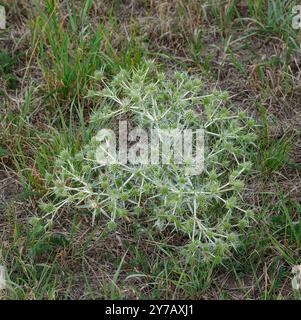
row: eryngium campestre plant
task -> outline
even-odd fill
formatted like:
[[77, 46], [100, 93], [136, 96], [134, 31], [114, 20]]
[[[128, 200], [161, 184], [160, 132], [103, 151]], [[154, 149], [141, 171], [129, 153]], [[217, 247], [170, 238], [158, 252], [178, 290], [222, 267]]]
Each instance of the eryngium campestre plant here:
[[184, 166], [177, 165], [140, 165], [136, 166], [125, 164], [99, 165], [94, 158], [98, 143], [94, 137], [80, 152], [73, 154], [68, 150], [64, 150], [57, 159], [53, 175], [48, 176], [55, 200], [53, 204], [43, 204], [44, 209], [53, 215], [65, 205], [88, 209], [93, 216], [106, 221], [109, 229], [113, 231], [126, 222], [135, 226], [142, 226], [145, 231], [151, 233], [158, 229], [161, 234], [173, 232], [182, 238], [182, 251], [189, 257], [196, 256], [220, 262], [225, 255], [239, 244], [239, 236], [246, 231], [253, 216], [252, 211], [242, 202], [246, 176], [252, 165], [248, 160], [250, 154], [254, 152], [256, 135], [255, 131], [256, 125], [254, 119], [230, 104], [228, 94], [216, 90], [209, 94], [204, 94], [201, 79], [178, 72], [171, 77], [153, 71], [150, 62], [144, 68], [130, 72], [122, 71], [109, 83], [104, 83], [103, 89], [88, 93], [93, 97], [97, 108], [90, 120], [89, 130], [95, 135], [102, 128], [116, 128], [117, 118], [129, 119], [134, 126], [147, 129], [154, 128], [187, 128], [196, 129], [203, 128], [205, 133], [205, 168], [202, 174], [193, 176], [186, 175]]

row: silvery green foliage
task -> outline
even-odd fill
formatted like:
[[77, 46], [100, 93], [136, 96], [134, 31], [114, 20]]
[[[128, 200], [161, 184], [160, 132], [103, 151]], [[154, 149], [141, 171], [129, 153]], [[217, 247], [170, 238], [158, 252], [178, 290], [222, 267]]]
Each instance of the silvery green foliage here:
[[183, 166], [167, 165], [134, 166], [117, 164], [101, 166], [95, 161], [95, 152], [98, 142], [94, 139], [79, 152], [73, 155], [66, 149], [59, 156], [56, 163], [54, 184], [50, 174], [49, 178], [55, 198], [55, 204], [42, 204], [45, 210], [53, 214], [64, 206], [69, 205], [89, 210], [93, 216], [107, 221], [108, 226], [112, 231], [125, 222], [141, 226], [148, 232], [158, 230], [162, 232], [173, 231], [183, 238], [183, 252], [192, 256], [197, 253], [205, 259], [213, 259], [220, 261], [231, 249], [239, 244], [239, 237], [248, 227], [253, 214], [243, 203], [242, 194], [245, 189], [245, 178], [252, 165], [247, 159], [254, 146], [256, 122], [244, 113], [229, 105], [228, 93], [216, 91], [209, 94], [203, 94], [202, 81], [185, 73], [177, 73], [170, 79], [163, 74], [150, 71], [151, 63], [144, 68], [130, 72], [122, 71], [109, 83], [105, 84], [103, 90], [88, 93], [101, 105], [92, 116], [89, 129], [96, 134], [99, 127], [113, 128], [119, 116], [130, 118], [132, 124], [144, 128], [203, 128], [205, 132], [205, 169], [201, 175], [192, 176], [186, 175]]

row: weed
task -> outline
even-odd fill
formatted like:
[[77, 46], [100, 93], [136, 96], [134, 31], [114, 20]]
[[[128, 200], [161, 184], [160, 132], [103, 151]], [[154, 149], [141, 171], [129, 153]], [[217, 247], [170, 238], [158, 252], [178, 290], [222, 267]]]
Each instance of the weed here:
[[[63, 150], [57, 161], [57, 167], [54, 172], [55, 176], [49, 175], [48, 181], [54, 181], [53, 192], [58, 201], [53, 204], [43, 204], [42, 208], [52, 216], [64, 206], [73, 204], [91, 211], [94, 218], [101, 216], [107, 220], [109, 229], [114, 230], [121, 222], [132, 221], [134, 228], [145, 221], [149, 230], [154, 227], [162, 232], [171, 229], [189, 239], [182, 247], [186, 257], [201, 256], [203, 260], [214, 258], [219, 262], [231, 247], [236, 247], [239, 232], [248, 227], [253, 216], [250, 210], [241, 206], [239, 200], [244, 187], [244, 173], [251, 169], [247, 154], [255, 145], [254, 120], [248, 117], [242, 112], [236, 112], [223, 107], [227, 100], [227, 93], [217, 92], [207, 95], [200, 95], [201, 81], [196, 78], [191, 78], [185, 74], [177, 73], [173, 80], [167, 80], [163, 74], [155, 74], [156, 82], [149, 80], [151, 63], [144, 68], [132, 73], [121, 71], [103, 91], [91, 92], [90, 95], [103, 98], [102, 107], [93, 114], [91, 122], [94, 129], [98, 127], [98, 119], [103, 123], [106, 118], [108, 126], [118, 116], [130, 112], [134, 123], [142, 128], [189, 128], [193, 130], [204, 128], [207, 148], [205, 152], [206, 170], [201, 176], [190, 177], [184, 174], [187, 168], [173, 165], [154, 165], [141, 168], [115, 164], [111, 166], [97, 165], [95, 158], [95, 152], [98, 147], [97, 141], [91, 142], [85, 149], [74, 155], [68, 150]], [[203, 106], [204, 114], [197, 114], [197, 106]]]

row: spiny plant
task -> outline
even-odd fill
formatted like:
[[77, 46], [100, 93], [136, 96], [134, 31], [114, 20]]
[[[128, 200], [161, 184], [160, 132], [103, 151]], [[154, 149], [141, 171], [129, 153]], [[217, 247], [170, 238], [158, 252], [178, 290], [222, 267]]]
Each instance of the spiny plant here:
[[[177, 71], [171, 78], [153, 69], [153, 62], [137, 70], [127, 71], [123, 70], [109, 83], [104, 83], [103, 89], [89, 92], [89, 96], [94, 97], [97, 108], [91, 117], [88, 129], [93, 137], [87, 145], [77, 152], [66, 149], [58, 156], [52, 173], [48, 173], [46, 178], [51, 189], [52, 203], [45, 202], [40, 205], [52, 219], [62, 207], [71, 206], [89, 210], [94, 217], [105, 220], [110, 231], [114, 231], [125, 223], [143, 227], [150, 234], [158, 229], [160, 235], [171, 232], [182, 238], [180, 247], [183, 257], [192, 259], [196, 257], [219, 263], [239, 244], [239, 237], [250, 225], [250, 220], [254, 218], [253, 211], [242, 201], [246, 176], [252, 165], [249, 160], [256, 147], [256, 121], [229, 103], [228, 93], [215, 90], [209, 94], [205, 94], [201, 79]], [[185, 165], [176, 165], [172, 160], [169, 164], [159, 165], [101, 164], [96, 161], [96, 153], [99, 147], [99, 141], [95, 138], [99, 128], [116, 128], [116, 120], [121, 117], [128, 117], [132, 124], [144, 129], [163, 129], [170, 128], [204, 130], [204, 149], [205, 168], [200, 175], [188, 175], [186, 169], [192, 164], [188, 161]]]

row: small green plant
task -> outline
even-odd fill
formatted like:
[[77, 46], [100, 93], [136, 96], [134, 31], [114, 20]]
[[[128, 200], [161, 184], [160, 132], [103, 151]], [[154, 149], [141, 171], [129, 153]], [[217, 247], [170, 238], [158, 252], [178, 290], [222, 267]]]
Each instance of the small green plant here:
[[269, 120], [267, 117], [267, 110], [260, 105], [258, 105], [261, 115], [261, 119], [263, 127], [263, 131], [258, 148], [259, 152], [259, 157], [257, 157], [257, 165], [258, 169], [263, 170], [265, 174], [269, 174], [277, 171], [281, 169], [289, 160], [289, 154], [292, 148], [292, 141], [293, 137], [288, 134], [284, 135], [280, 138], [270, 137], [270, 132], [269, 134], [270, 126]]
[[194, 32], [191, 43], [190, 48], [191, 55], [192, 59], [195, 64], [199, 64], [200, 63], [201, 53], [203, 49], [202, 36], [202, 31], [199, 29], [195, 29]]
[[291, 138], [289, 137], [284, 136], [279, 139], [274, 139], [263, 149], [261, 153], [262, 161], [262, 166], [264, 170], [268, 173], [274, 172], [281, 169], [285, 164], [288, 160], [288, 155], [292, 147]]
[[11, 55], [5, 50], [1, 50], [0, 53], [0, 77], [2, 77], [6, 83], [8, 89], [13, 90], [17, 89], [18, 84], [18, 80], [16, 76], [15, 76], [13, 72], [13, 68], [15, 65], [17, 61], [17, 56], [11, 57]]
[[152, 72], [152, 63], [148, 63], [146, 67], [132, 72], [122, 71], [102, 90], [90, 93], [101, 105], [91, 118], [89, 130], [95, 134], [103, 126], [114, 128], [114, 121], [119, 116], [130, 115], [131, 121], [142, 128], [154, 127], [159, 128], [203, 128], [205, 133], [205, 171], [200, 175], [193, 176], [185, 175], [184, 167], [172, 165], [158, 165], [132, 166], [115, 164], [109, 165], [99, 165], [94, 158], [98, 143], [94, 139], [78, 153], [73, 154], [68, 150], [63, 150], [57, 159], [53, 174], [48, 174], [46, 178], [50, 183], [55, 200], [53, 204], [44, 203], [40, 206], [52, 216], [62, 207], [71, 205], [91, 211], [94, 218], [99, 217], [106, 219], [109, 230], [113, 231], [125, 222], [131, 222], [133, 227], [151, 232], [157, 230], [162, 233], [171, 231], [183, 237], [181, 248], [186, 257], [192, 258], [197, 257], [221, 262], [230, 249], [237, 246], [240, 234], [248, 227], [253, 214], [242, 201], [246, 173], [250, 170], [251, 164], [248, 160], [248, 155], [254, 149], [255, 133], [255, 121], [244, 113], [226, 105], [228, 98], [227, 93], [216, 91], [210, 94], [202, 95], [202, 80], [177, 72], [172, 79], [166, 78], [165, 74]]

